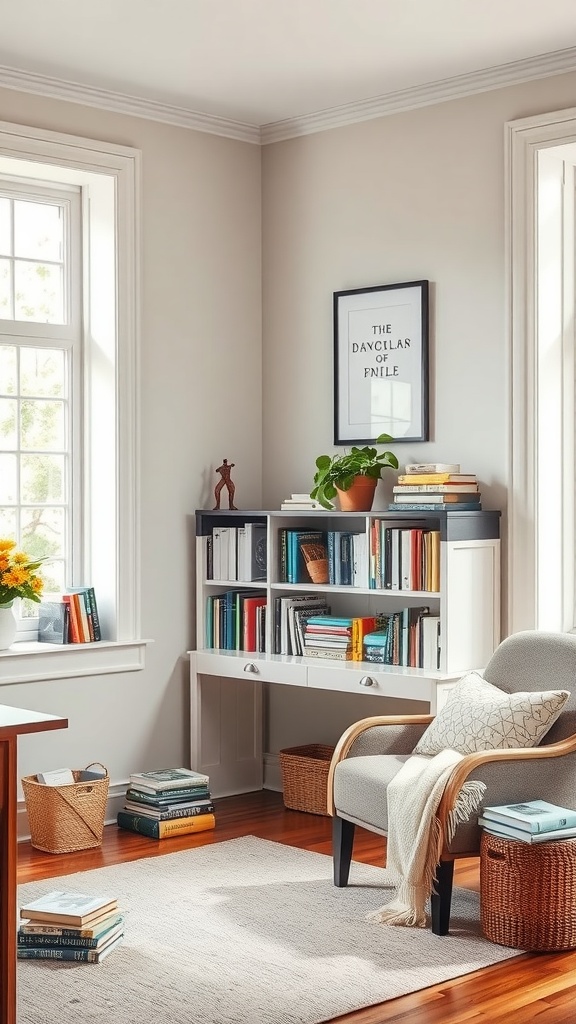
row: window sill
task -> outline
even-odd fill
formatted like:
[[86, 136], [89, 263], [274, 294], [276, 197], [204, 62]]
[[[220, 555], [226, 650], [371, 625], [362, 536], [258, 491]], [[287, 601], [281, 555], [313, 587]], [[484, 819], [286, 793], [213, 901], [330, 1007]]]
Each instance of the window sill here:
[[0, 651], [0, 685], [15, 684], [141, 670], [145, 664], [145, 649], [150, 640], [133, 640], [129, 641], [102, 641], [86, 644], [51, 645], [35, 642], [17, 642], [8, 650]]

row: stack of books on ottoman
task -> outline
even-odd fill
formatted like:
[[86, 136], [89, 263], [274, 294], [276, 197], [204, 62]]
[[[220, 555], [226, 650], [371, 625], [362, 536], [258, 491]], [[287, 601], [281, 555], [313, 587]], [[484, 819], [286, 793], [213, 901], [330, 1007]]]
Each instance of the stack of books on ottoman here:
[[131, 774], [124, 809], [117, 813], [118, 827], [156, 839], [163, 839], [175, 836], [215, 829], [214, 806], [210, 796], [208, 776], [185, 768], [173, 768]]
[[478, 824], [492, 835], [518, 840], [529, 844], [545, 842], [557, 839], [576, 838], [576, 811], [541, 800], [533, 800], [525, 802], [484, 808], [482, 815], [478, 819]]
[[49, 960], [99, 963], [120, 944], [124, 933], [124, 917], [118, 908], [116, 899], [63, 891], [53, 891], [22, 906], [20, 910], [20, 923], [17, 936], [17, 959]]

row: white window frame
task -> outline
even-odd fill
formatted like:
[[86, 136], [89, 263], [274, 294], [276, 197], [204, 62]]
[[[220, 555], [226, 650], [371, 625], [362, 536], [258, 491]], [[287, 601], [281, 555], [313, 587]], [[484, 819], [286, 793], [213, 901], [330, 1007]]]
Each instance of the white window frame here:
[[[84, 306], [86, 358], [85, 371], [85, 458], [90, 474], [86, 503], [88, 544], [83, 571], [88, 573], [96, 591], [106, 641], [93, 645], [49, 645], [19, 642], [0, 654], [0, 684], [126, 671], [143, 668], [145, 643], [140, 634], [139, 402], [140, 219], [141, 153], [135, 149], [0, 121], [0, 171], [17, 166], [23, 179], [45, 180], [53, 173], [53, 179], [82, 186], [84, 216], [91, 229], [84, 232], [83, 260], [91, 282], [96, 274], [108, 274], [108, 292], [113, 301]], [[98, 508], [98, 516], [89, 515], [96, 506], [91, 497], [104, 488], [107, 494], [106, 509]]]
[[575, 626], [575, 562], [574, 547], [575, 517], [574, 394], [574, 198], [576, 155], [576, 108], [507, 123], [506, 128], [506, 248], [509, 360], [509, 472], [507, 588], [508, 634], [525, 629], [573, 630]]

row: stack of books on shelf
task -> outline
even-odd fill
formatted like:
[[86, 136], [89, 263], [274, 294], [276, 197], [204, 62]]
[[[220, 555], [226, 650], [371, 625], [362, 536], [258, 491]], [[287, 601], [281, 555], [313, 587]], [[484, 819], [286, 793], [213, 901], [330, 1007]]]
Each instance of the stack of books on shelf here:
[[459, 464], [433, 463], [424, 464], [406, 464], [405, 473], [398, 476], [397, 484], [393, 488], [394, 498], [388, 509], [395, 511], [440, 511], [444, 510], [475, 511], [481, 510], [480, 494], [477, 475], [461, 473]]
[[322, 510], [322, 505], [318, 501], [311, 498], [309, 494], [305, 493], [292, 493], [290, 498], [285, 498], [280, 507], [282, 511], [311, 511]]
[[68, 591], [53, 601], [44, 601], [39, 604], [38, 642], [60, 644], [97, 642], [102, 639], [98, 610], [94, 588], [89, 586]]
[[210, 797], [209, 776], [184, 768], [151, 771], [131, 774], [124, 809], [118, 812], [117, 823], [120, 828], [156, 839], [164, 839], [179, 835], [215, 829], [214, 806]]
[[478, 819], [478, 823], [490, 834], [532, 844], [576, 837], [576, 810], [552, 804], [546, 801], [538, 799], [521, 803], [485, 807], [482, 814]]
[[124, 932], [124, 915], [118, 908], [117, 899], [73, 892], [53, 891], [20, 907], [20, 925], [17, 934], [17, 959], [50, 960], [98, 963], [120, 945]]
[[398, 666], [435, 670], [439, 669], [440, 643], [439, 635], [440, 627], [439, 616], [431, 614], [428, 607], [414, 607], [378, 616], [377, 629], [363, 636], [363, 661]]
[[326, 658], [334, 660], [352, 660], [352, 618], [327, 615], [312, 616], [307, 620], [304, 633], [304, 653], [305, 657]]
[[266, 579], [266, 564], [267, 532], [265, 523], [247, 522], [241, 527], [214, 527], [211, 535], [207, 539], [207, 575], [209, 579], [228, 581], [252, 582]]
[[239, 650], [251, 652], [265, 652], [266, 596], [264, 591], [243, 591], [233, 590], [222, 594], [209, 596], [206, 601], [206, 645], [207, 649]]

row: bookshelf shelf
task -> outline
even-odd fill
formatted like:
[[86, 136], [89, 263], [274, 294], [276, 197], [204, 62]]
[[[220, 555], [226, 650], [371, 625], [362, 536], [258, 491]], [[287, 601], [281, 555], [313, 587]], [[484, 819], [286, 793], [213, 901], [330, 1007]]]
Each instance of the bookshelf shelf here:
[[[197, 648], [189, 653], [191, 690], [191, 766], [198, 771], [209, 771], [216, 796], [261, 789], [263, 778], [261, 735], [262, 683], [361, 693], [426, 702], [435, 714], [457, 679], [467, 670], [483, 668], [500, 641], [500, 513], [496, 511], [374, 512], [368, 513], [248, 511], [200, 511], [196, 513], [197, 617]], [[434, 668], [417, 668], [364, 661], [349, 661], [279, 653], [278, 602], [283, 597], [306, 595], [326, 595], [333, 615], [353, 617], [391, 613], [404, 608], [426, 607], [440, 621], [438, 659]], [[285, 582], [286, 563], [283, 557], [283, 531], [297, 529], [308, 531], [343, 531], [365, 535], [369, 551], [375, 523], [379, 529], [436, 531], [439, 535], [438, 591], [369, 586], [369, 560], [358, 569], [366, 586]], [[247, 523], [258, 524], [266, 538], [266, 579], [251, 582], [208, 578], [211, 539], [215, 528], [242, 529]], [[234, 590], [249, 600], [251, 592], [259, 592], [266, 601], [265, 626], [257, 643], [261, 650], [224, 649], [238, 646], [240, 632], [223, 647], [214, 648], [213, 620], [207, 614], [214, 598]]]

